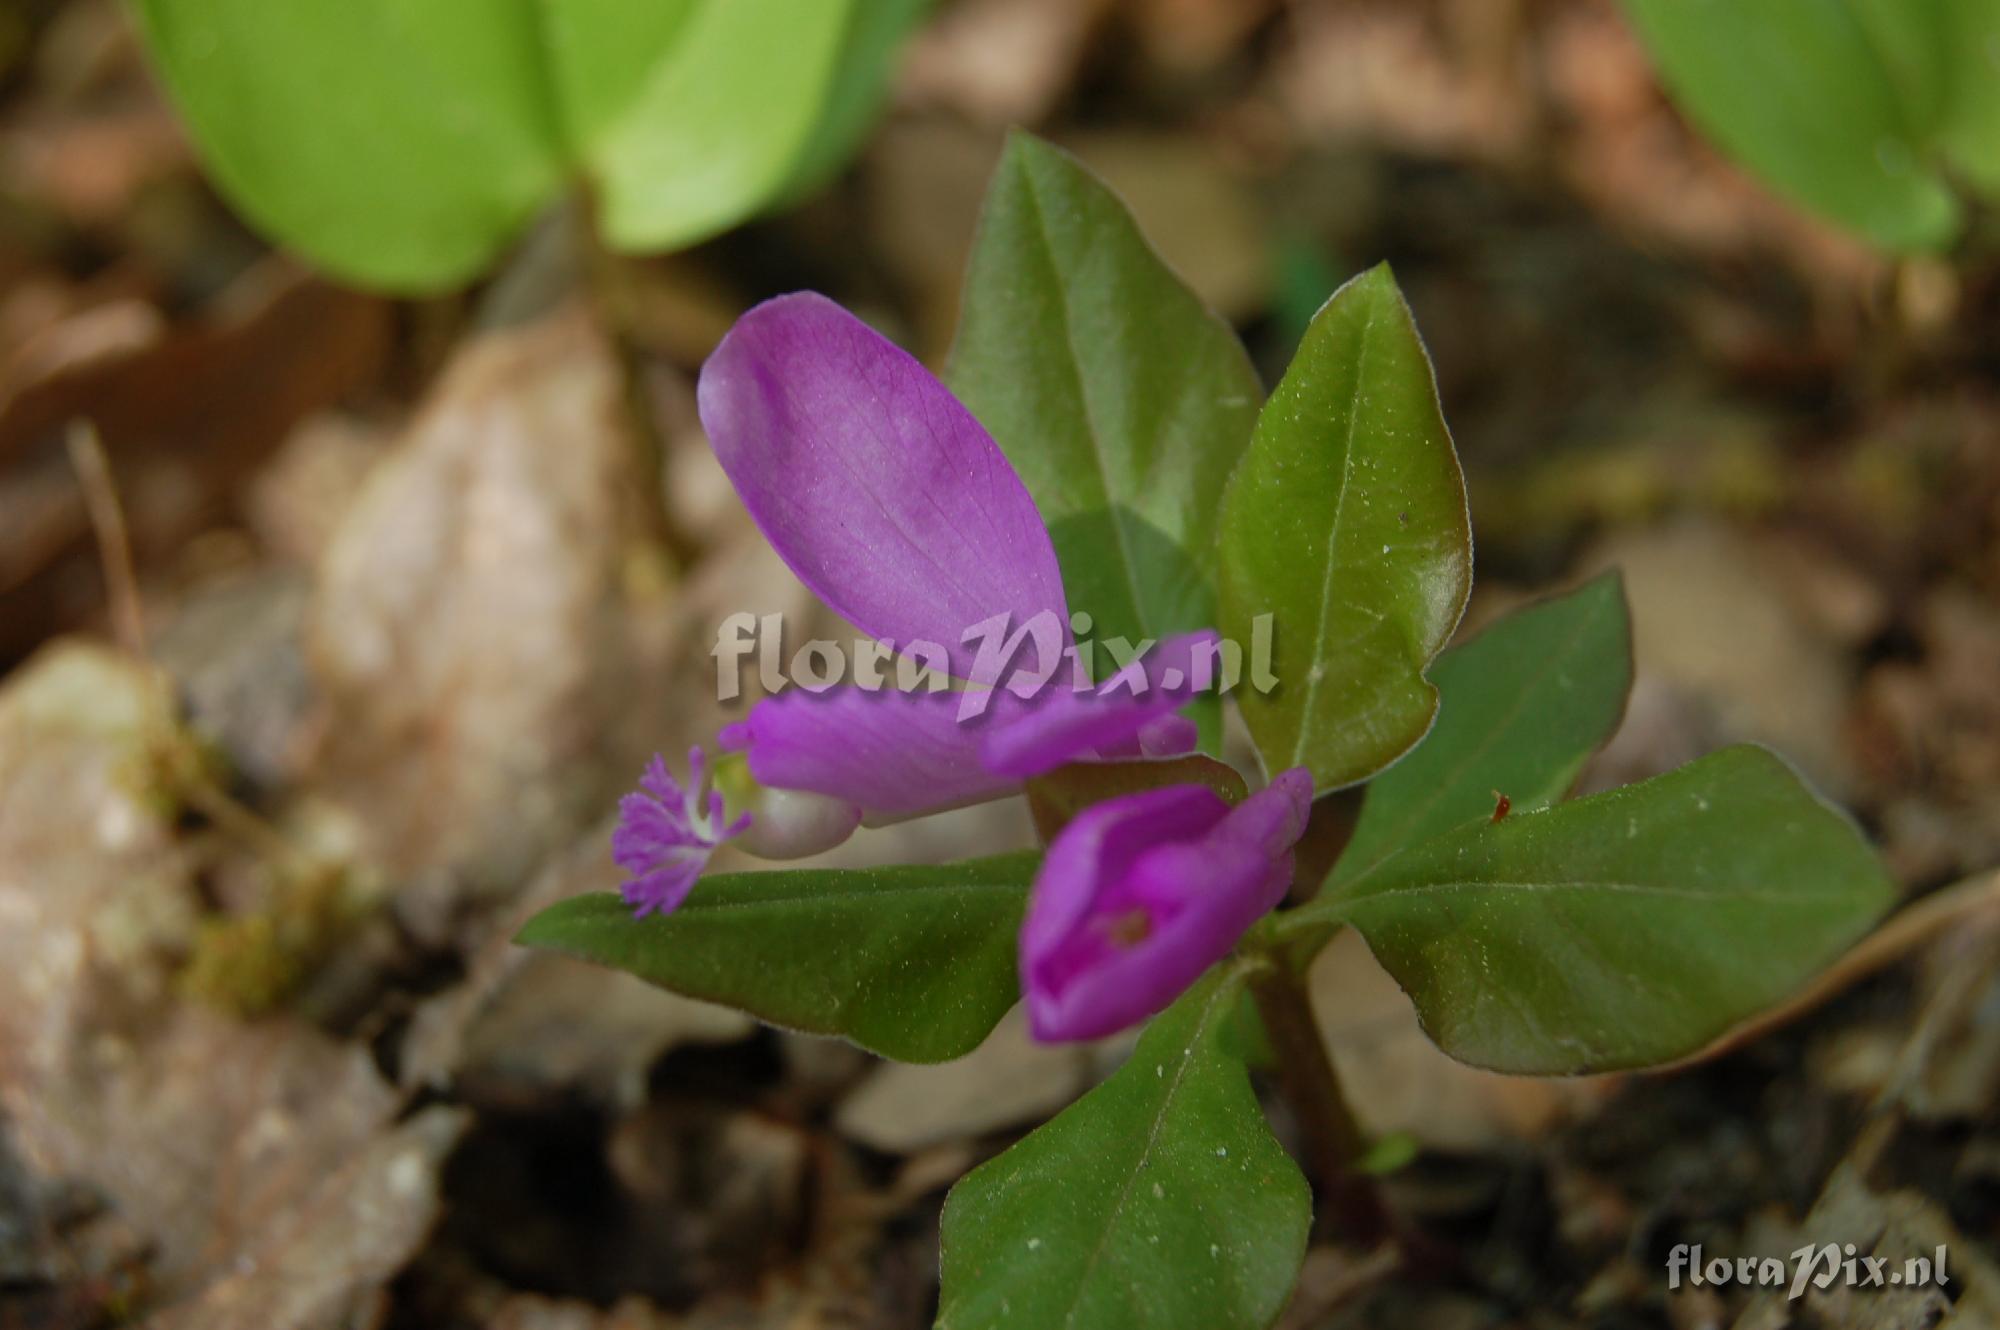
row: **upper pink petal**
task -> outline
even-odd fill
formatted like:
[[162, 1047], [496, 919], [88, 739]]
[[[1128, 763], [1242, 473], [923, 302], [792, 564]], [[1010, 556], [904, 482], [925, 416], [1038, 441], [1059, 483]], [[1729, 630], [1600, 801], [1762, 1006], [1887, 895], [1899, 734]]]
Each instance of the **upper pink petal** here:
[[934, 643], [948, 651], [954, 677], [971, 678], [974, 649], [961, 641], [967, 631], [1004, 613], [1015, 627], [1038, 615], [1055, 614], [1068, 641], [1066, 601], [1051, 538], [1027, 490], [990, 435], [944, 385], [911, 356], [839, 306], [816, 293], [796, 293], [764, 302], [743, 315], [702, 368], [698, 390], [699, 414], [718, 458], [758, 526], [795, 573], [834, 610], [879, 641]]

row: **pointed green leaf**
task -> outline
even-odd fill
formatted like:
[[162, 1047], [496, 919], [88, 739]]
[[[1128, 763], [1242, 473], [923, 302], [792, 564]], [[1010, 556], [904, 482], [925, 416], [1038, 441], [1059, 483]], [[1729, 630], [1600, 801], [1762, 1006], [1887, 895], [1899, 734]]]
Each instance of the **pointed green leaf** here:
[[636, 921], [618, 895], [600, 892], [557, 903], [528, 922], [516, 941], [619, 969], [684, 995], [736, 1007], [781, 1027], [843, 1037], [886, 1057], [913, 1062], [945, 1061], [974, 1049], [1019, 997], [1015, 963], [1017, 932], [1040, 856], [1024, 853], [943, 865], [861, 869], [814, 869], [726, 874], [704, 878], [677, 912]]
[[1442, 697], [1437, 725], [1414, 752], [1369, 784], [1359, 821], [1330, 881], [1336, 884], [1358, 877], [1397, 851], [1494, 812], [1496, 792], [1506, 795], [1515, 814], [1552, 804], [1568, 792], [1587, 758], [1613, 733], [1622, 717], [1632, 674], [1629, 618], [1619, 577], [1612, 572], [1567, 595], [1516, 610], [1464, 644], [1442, 653], [1429, 674]]
[[135, 0], [135, 11], [161, 77], [190, 126], [217, 184], [247, 217], [344, 279], [402, 289], [433, 289], [471, 278], [562, 187], [565, 149], [530, 7], [519, 0], [281, 0]]
[[942, 1292], [938, 1330], [998, 1330], [1002, 1327], [1087, 1327], [1091, 1330], [1264, 1330], [1283, 1308], [1303, 1257], [1312, 1203], [1303, 1176], [1272, 1136], [1242, 1063], [1226, 1037], [1241, 988], [1240, 971], [1213, 972], [1150, 1025], [1128, 1062], [1111, 1078], [1017, 1145], [965, 1177], [950, 1193], [942, 1223]]
[[1223, 486], [1249, 438], [1262, 389], [1236, 336], [1159, 260], [1116, 195], [1071, 156], [1024, 133], [1011, 137], [988, 192], [968, 276], [949, 380], [1021, 474], [1051, 530], [1072, 610], [1090, 613], [1097, 638], [1122, 637], [1131, 642], [1214, 626], [1210, 560]]
[[1960, 208], [1939, 175], [1938, 147], [1948, 121], [1954, 56], [1946, 30], [1947, 8], [1960, 0], [1625, 0], [1625, 6], [1681, 107], [1724, 150], [1800, 203], [1896, 251], [1938, 249], [1959, 230]]
[[1514, 1073], [1570, 1074], [1654, 1065], [1687, 1055], [1795, 990], [1865, 932], [1893, 899], [1893, 884], [1854, 824], [1812, 792], [1783, 761], [1762, 748], [1741, 745], [1646, 782], [1493, 822], [1473, 822], [1397, 855], [1286, 919], [1292, 929], [1336, 919], [1353, 924], [1414, 1001], [1427, 1033], [1448, 1055], [1476, 1065]]
[[1320, 790], [1354, 783], [1389, 765], [1423, 737], [1437, 712], [1437, 693], [1423, 673], [1455, 627], [1470, 591], [1471, 547], [1463, 477], [1438, 402], [1431, 365], [1404, 300], [1385, 264], [1347, 283], [1315, 317], [1287, 373], [1259, 416], [1253, 441], [1228, 489], [1222, 519], [1219, 580], [1222, 632], [1251, 650], [1260, 616], [1271, 615], [1275, 685], [1267, 694], [1246, 686], [1234, 694], [1269, 769], [1308, 765]]

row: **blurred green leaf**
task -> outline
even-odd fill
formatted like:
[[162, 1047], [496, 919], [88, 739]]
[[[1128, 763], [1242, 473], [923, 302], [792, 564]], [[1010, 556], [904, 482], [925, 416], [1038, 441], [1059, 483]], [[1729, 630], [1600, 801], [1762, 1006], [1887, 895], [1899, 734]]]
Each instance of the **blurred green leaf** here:
[[1006, 1152], [967, 1175], [950, 1193], [942, 1221], [942, 1284], [939, 1330], [1073, 1326], [1109, 1330], [1264, 1330], [1283, 1308], [1302, 1260], [1311, 1216], [1311, 1194], [1296, 1166], [1273, 1138], [1242, 1061], [1228, 1043], [1241, 986], [1240, 970], [1214, 971], [1150, 1024], [1128, 1062], [1106, 1082]]
[[616, 968], [678, 993], [742, 1009], [774, 1025], [844, 1038], [883, 1056], [914, 1063], [949, 1060], [974, 1049], [1017, 999], [1016, 936], [1040, 855], [1023, 853], [944, 865], [859, 869], [814, 869], [726, 874], [703, 878], [678, 911], [637, 921], [617, 894], [597, 893], [559, 902], [525, 924], [516, 942]]
[[2000, 197], [2000, 4], [1994, 0], [1940, 0], [1944, 7], [1944, 45], [1950, 61], [1948, 81], [1949, 93], [1941, 135], [1942, 145], [1953, 165], [1990, 198]]
[[1259, 615], [1272, 615], [1274, 688], [1266, 694], [1245, 686], [1235, 693], [1247, 724], [1270, 770], [1308, 765], [1320, 790], [1354, 783], [1389, 765], [1424, 737], [1437, 711], [1437, 692], [1423, 674], [1463, 613], [1471, 579], [1471, 542], [1463, 477], [1440, 409], [1430, 362], [1393, 276], [1385, 264], [1351, 281], [1333, 296], [1314, 319], [1290, 367], [1258, 418], [1255, 435], [1224, 499], [1220, 543], [1220, 625], [1226, 637], [1253, 648]]
[[1397, 851], [1494, 811], [1496, 791], [1507, 796], [1514, 813], [1547, 806], [1568, 793], [1585, 761], [1612, 733], [1622, 716], [1632, 675], [1629, 619], [1619, 577], [1611, 572], [1574, 592], [1514, 611], [1466, 643], [1442, 653], [1429, 673], [1442, 698], [1437, 725], [1410, 755], [1370, 783], [1356, 829], [1332, 875], [1335, 884], [1360, 876]]
[[1811, 791], [1784, 762], [1764, 749], [1741, 745], [1646, 782], [1548, 808], [1465, 825], [1403, 852], [1284, 918], [1287, 929], [1351, 922], [1415, 1003], [1427, 1034], [1450, 1056], [1475, 1065], [1518, 1074], [1569, 1074], [1648, 1066], [1686, 1056], [1795, 990], [1860, 936], [1893, 900], [1893, 884], [1854, 824]]
[[[575, 148], [596, 188], [599, 226], [612, 247], [635, 251], [675, 248], [707, 238], [748, 215], [787, 187], [834, 88], [856, 0], [696, 0], [685, 18], [672, 25], [672, 39], [656, 47], [613, 112], [580, 127]], [[579, 92], [599, 86], [605, 68], [630, 78], [636, 60], [623, 46], [630, 38], [633, 0], [544, 0], [546, 21], [560, 59], [558, 87]]]
[[1187, 288], [1150, 248], [1119, 198], [1072, 157], [1030, 135], [1012, 135], [990, 186], [969, 270], [949, 381], [1021, 473], [1052, 533], [1071, 609], [1090, 613], [1096, 638], [1123, 637], [1130, 643], [1213, 626], [1212, 551], [1223, 488], [1250, 436], [1263, 390], [1234, 332]]
[[925, 7], [919, 0], [369, 0], [133, 0], [152, 56], [222, 189], [250, 220], [341, 278], [403, 291], [445, 288], [475, 276], [567, 185], [588, 183], [607, 243], [632, 251], [674, 247], [710, 236], [832, 169], [874, 109], [895, 43]]
[[1624, 0], [1628, 11], [1683, 109], [1723, 149], [1800, 203], [1896, 252], [1941, 249], [1957, 235], [1961, 211], [1944, 174], [1948, 164], [1989, 188], [2000, 186], [2000, 12], [1993, 0]]
[[250, 220], [345, 279], [400, 288], [434, 288], [469, 279], [562, 187], [565, 149], [539, 42], [526, 5], [492, 0], [284, 0], [136, 0], [137, 14], [156, 65], [196, 137], [217, 183]]
[[1422, 1142], [1411, 1133], [1398, 1131], [1385, 1136], [1375, 1141], [1355, 1164], [1356, 1171], [1373, 1176], [1385, 1176], [1400, 1171], [1416, 1160], [1422, 1151]]
[[859, 144], [876, 117], [887, 94], [894, 61], [901, 44], [932, 8], [936, 0], [854, 0], [843, 52], [813, 132], [799, 152], [780, 202], [819, 189], [838, 171]]

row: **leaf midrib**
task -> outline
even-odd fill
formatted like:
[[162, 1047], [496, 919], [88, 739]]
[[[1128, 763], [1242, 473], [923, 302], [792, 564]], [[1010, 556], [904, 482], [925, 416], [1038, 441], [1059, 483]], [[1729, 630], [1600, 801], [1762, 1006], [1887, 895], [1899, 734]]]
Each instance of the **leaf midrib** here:
[[1145, 1142], [1108, 1212], [1103, 1231], [1080, 1269], [1062, 1323], [1065, 1328], [1074, 1326], [1081, 1307], [1082, 1292], [1089, 1283], [1091, 1274], [1104, 1257], [1124, 1209], [1159, 1140], [1174, 1102], [1191, 1072], [1196, 1056], [1195, 1047], [1205, 1039], [1214, 1012], [1225, 999], [1236, 995], [1241, 971], [1223, 976], [1195, 1022], [1188, 1044], [1172, 1079], [1166, 1084]]
[[1033, 223], [1032, 229], [1052, 276], [1051, 286], [1059, 324], [1063, 333], [1063, 361], [1082, 407], [1082, 422], [1099, 487], [1098, 500], [1110, 521], [1128, 598], [1141, 633], [1156, 634], [1142, 597], [1125, 524], [1111, 500], [1113, 488], [1096, 406], [1083, 372], [1064, 275], [1048, 230], [1047, 212], [1033, 166], [1024, 160], [1020, 166]]
[[[1329, 531], [1325, 566], [1316, 633], [1323, 659], [1327, 642], [1327, 628], [1335, 569], [1339, 562], [1340, 535], [1347, 497], [1352, 487], [1355, 445], [1360, 415], [1358, 404], [1372, 346], [1375, 324], [1382, 302], [1372, 297], [1360, 333], [1360, 348], [1356, 357], [1351, 391], [1348, 395], [1346, 425], [1339, 493]], [[1326, 672], [1323, 668], [1317, 673], [1309, 672], [1291, 759], [1287, 766], [1303, 765], [1311, 734], [1315, 700]]]

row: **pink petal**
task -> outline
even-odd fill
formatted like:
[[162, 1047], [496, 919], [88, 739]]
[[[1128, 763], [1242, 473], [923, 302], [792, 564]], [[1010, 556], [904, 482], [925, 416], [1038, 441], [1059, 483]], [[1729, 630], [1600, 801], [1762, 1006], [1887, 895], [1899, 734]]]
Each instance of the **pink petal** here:
[[[1310, 776], [1296, 768], [1233, 810], [1205, 786], [1172, 787], [1108, 801], [1083, 812], [1055, 839], [1038, 876], [1021, 937], [1021, 978], [1032, 1034], [1045, 1042], [1108, 1036], [1163, 1009], [1235, 945], [1246, 929], [1281, 900], [1293, 874], [1291, 847], [1303, 832], [1311, 798]], [[1136, 932], [1121, 937], [1120, 929], [1136, 924]]]
[[906, 816], [999, 797], [1017, 790], [1019, 781], [988, 771], [980, 757], [980, 742], [991, 721], [1019, 705], [1009, 694], [998, 694], [987, 718], [966, 724], [959, 715], [962, 697], [955, 693], [876, 691], [840, 686], [815, 694], [797, 688], [756, 703], [745, 720], [723, 731], [724, 747], [746, 750], [751, 775], [765, 787], [810, 791], [835, 797], [859, 806], [869, 818]]
[[990, 436], [965, 407], [914, 358], [822, 295], [801, 292], [762, 303], [741, 317], [703, 367], [698, 388], [699, 413], [717, 456], [759, 528], [796, 574], [834, 610], [879, 641], [930, 641], [948, 652], [954, 677], [973, 678], [974, 649], [960, 640], [968, 630], [1004, 613], [1016, 627], [1039, 614], [1054, 614], [1068, 639], [1067, 611], [1060, 574], [1048, 532], [1024, 485]]
[[1095, 689], [1077, 693], [1057, 679], [1027, 707], [996, 724], [984, 744], [984, 759], [992, 771], [1025, 780], [1088, 754], [1118, 755], [1141, 751], [1148, 736], [1169, 747], [1186, 741], [1187, 728], [1160, 725], [1194, 697], [1197, 683], [1215, 686], [1198, 667], [1208, 659], [1206, 649], [1220, 638], [1210, 630], [1165, 639]]

